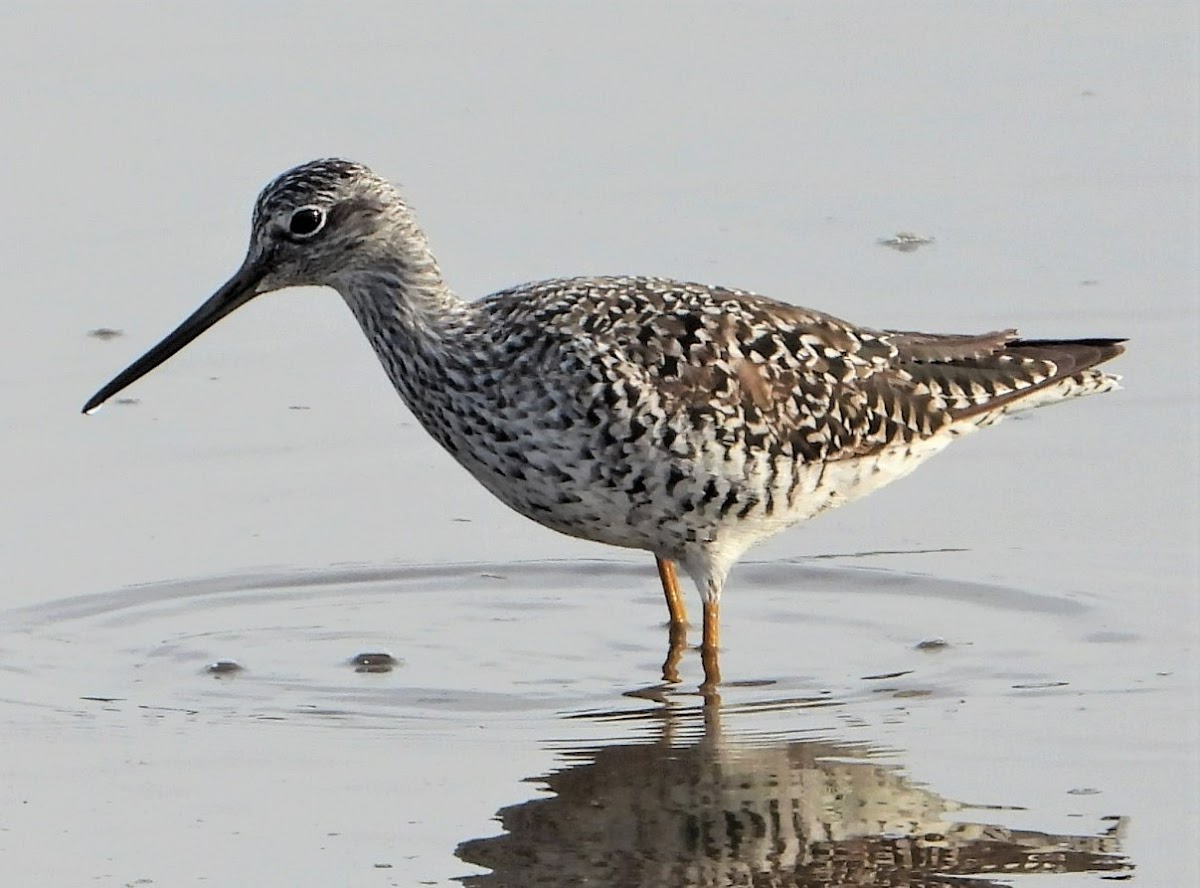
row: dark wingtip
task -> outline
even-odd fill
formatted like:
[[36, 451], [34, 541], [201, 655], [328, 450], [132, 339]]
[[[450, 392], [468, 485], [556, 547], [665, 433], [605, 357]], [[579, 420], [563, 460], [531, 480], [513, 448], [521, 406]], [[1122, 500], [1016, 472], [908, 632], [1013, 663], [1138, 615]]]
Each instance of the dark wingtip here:
[[1045, 339], [1018, 339], [1008, 343], [1006, 351], [1052, 360], [1060, 367], [1060, 375], [1067, 375], [1102, 364], [1123, 354], [1127, 338], [1088, 338], [1067, 340]]
[[1093, 338], [1069, 339], [1039, 339], [1019, 338], [1008, 343], [1012, 345], [1048, 346], [1060, 345], [1065, 346], [1074, 345], [1100, 347], [1119, 346], [1129, 341], [1128, 338]]

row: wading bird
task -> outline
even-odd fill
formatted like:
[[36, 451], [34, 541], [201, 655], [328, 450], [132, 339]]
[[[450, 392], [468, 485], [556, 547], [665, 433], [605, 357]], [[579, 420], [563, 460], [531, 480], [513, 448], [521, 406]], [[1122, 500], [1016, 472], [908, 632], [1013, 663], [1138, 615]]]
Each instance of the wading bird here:
[[649, 277], [579, 277], [527, 283], [475, 301], [463, 301], [448, 288], [415, 217], [396, 189], [365, 166], [336, 158], [305, 163], [270, 182], [255, 203], [248, 254], [238, 272], [174, 331], [100, 390], [83, 408], [89, 413], [255, 296], [286, 287], [324, 285], [342, 294], [402, 399], [427, 431], [486, 488], [518, 513], [570, 536], [653, 553], [670, 613], [671, 647], [663, 678], [674, 680], [688, 620], [675, 569], [678, 563], [696, 581], [703, 607], [702, 661], [707, 689], [718, 684], [719, 602], [729, 569], [748, 548], [795, 524], [901, 478], [956, 438], [1022, 410], [1114, 389], [1118, 379], [1093, 368], [1123, 352], [1118, 339], [1021, 340], [1014, 329], [967, 336], [871, 329], [745, 291]]

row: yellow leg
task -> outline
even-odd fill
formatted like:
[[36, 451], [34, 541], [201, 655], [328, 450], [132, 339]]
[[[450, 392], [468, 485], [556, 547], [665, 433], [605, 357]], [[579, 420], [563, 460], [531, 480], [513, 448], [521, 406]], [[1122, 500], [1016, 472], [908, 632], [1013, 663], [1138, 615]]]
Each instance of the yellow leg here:
[[686, 609], [680, 589], [675, 565], [673, 561], [656, 556], [656, 562], [670, 616], [671, 625], [677, 624], [686, 626], [687, 622]]
[[713, 693], [721, 680], [718, 651], [720, 630], [719, 625], [719, 601], [705, 600], [703, 604], [703, 631], [701, 649], [701, 655], [705, 678], [701, 688], [701, 693]]
[[657, 566], [670, 616], [668, 653], [662, 669], [663, 681], [670, 683], [679, 683], [678, 665], [686, 648], [687, 616], [674, 562], [670, 560], [656, 557]]

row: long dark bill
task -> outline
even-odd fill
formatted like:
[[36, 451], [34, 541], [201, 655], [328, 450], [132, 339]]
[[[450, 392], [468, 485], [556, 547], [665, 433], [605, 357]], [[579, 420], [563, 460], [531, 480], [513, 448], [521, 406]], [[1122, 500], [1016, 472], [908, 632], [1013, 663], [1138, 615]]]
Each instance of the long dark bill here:
[[258, 295], [256, 288], [263, 272], [257, 264], [247, 261], [231, 279], [165, 338], [113, 379], [88, 400], [82, 409], [85, 414], [93, 412], [110, 398], [163, 363], [220, 320]]

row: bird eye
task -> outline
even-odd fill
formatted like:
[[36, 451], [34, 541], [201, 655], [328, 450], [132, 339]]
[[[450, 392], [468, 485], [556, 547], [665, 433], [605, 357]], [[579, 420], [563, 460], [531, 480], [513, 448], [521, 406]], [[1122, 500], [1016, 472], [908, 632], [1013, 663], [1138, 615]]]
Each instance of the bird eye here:
[[311, 237], [317, 233], [324, 227], [326, 220], [326, 214], [322, 209], [312, 206], [305, 206], [295, 210], [290, 218], [288, 229], [292, 235], [303, 238]]

